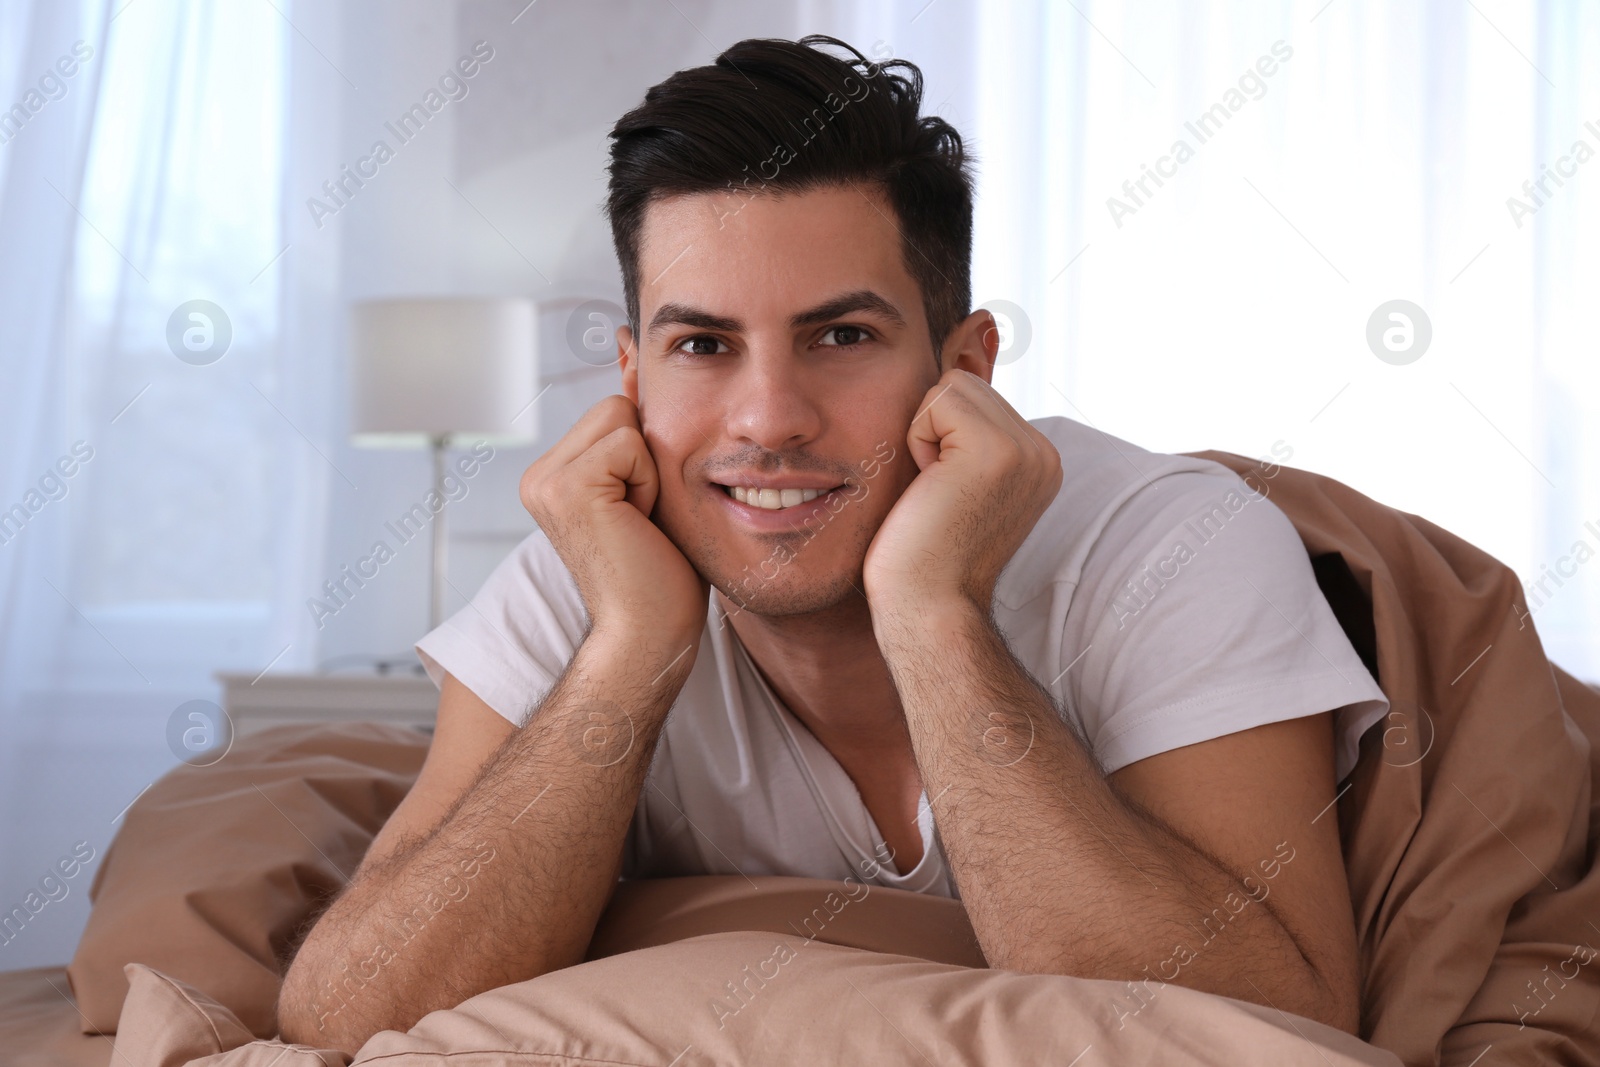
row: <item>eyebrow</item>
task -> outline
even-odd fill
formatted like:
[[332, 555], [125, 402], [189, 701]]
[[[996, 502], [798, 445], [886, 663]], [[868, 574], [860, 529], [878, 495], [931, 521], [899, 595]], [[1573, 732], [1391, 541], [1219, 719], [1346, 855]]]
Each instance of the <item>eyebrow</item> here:
[[[900, 327], [907, 325], [904, 316], [893, 302], [872, 290], [860, 289], [842, 294], [791, 316], [787, 324], [794, 329], [819, 324], [855, 312], [874, 312]], [[740, 319], [717, 315], [691, 305], [669, 301], [660, 307], [653, 316], [646, 331], [646, 338], [652, 338], [668, 326], [681, 325], [714, 331], [733, 333], [743, 332], [744, 324]]]

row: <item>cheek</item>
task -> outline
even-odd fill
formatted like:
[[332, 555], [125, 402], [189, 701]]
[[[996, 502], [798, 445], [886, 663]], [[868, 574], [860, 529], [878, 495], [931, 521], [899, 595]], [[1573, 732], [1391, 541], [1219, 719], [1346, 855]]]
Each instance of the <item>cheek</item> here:
[[682, 514], [687, 509], [705, 503], [697, 499], [701, 494], [702, 484], [687, 482], [684, 467], [688, 456], [677, 443], [662, 443], [650, 442], [650, 449], [659, 481], [659, 489], [656, 513], [664, 517]]
[[906, 437], [912, 420], [922, 409], [931, 386], [937, 382], [912, 378], [903, 372], [889, 381], [875, 384], [843, 399], [833, 412], [835, 425], [848, 428], [854, 454], [852, 461], [859, 472], [869, 472], [875, 463], [880, 469], [893, 469], [907, 462], [915, 471], [915, 464], [909, 458]]
[[683, 544], [706, 520], [710, 505], [717, 503], [708, 495], [704, 481], [692, 480], [686, 469], [695, 470], [697, 454], [702, 458], [708, 447], [705, 438], [674, 413], [666, 416], [667, 424], [663, 426], [648, 425], [645, 430], [646, 443], [655, 466], [659, 489], [650, 517], [675, 542]]
[[669, 398], [663, 398], [663, 402], [651, 403], [641, 411], [641, 430], [665, 492], [681, 495], [684, 476], [684, 467], [697, 448], [706, 448], [706, 438], [695, 429], [696, 424], [694, 412], [676, 410]]

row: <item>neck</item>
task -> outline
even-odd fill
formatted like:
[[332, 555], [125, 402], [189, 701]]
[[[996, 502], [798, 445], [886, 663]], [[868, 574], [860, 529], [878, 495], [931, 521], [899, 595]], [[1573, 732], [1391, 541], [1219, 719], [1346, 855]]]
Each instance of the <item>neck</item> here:
[[791, 713], [832, 751], [870, 752], [910, 744], [900, 701], [874, 635], [869, 607], [863, 596], [855, 594], [832, 607], [804, 615], [767, 617], [739, 610], [725, 598], [720, 602], [734, 631], [767, 682]]

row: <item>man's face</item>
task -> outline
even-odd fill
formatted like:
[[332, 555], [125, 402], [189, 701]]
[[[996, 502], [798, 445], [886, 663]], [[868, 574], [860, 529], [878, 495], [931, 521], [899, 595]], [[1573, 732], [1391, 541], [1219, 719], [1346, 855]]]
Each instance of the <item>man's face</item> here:
[[651, 516], [701, 574], [737, 605], [768, 617], [816, 612], [859, 594], [863, 560], [873, 534], [918, 470], [905, 445], [906, 429], [941, 372], [932, 352], [919, 286], [905, 269], [892, 208], [875, 189], [842, 186], [780, 196], [709, 193], [674, 197], [648, 207], [639, 249], [641, 334], [632, 353], [627, 329], [619, 330], [624, 392], [639, 405], [643, 433], [658, 468], [662, 488]]

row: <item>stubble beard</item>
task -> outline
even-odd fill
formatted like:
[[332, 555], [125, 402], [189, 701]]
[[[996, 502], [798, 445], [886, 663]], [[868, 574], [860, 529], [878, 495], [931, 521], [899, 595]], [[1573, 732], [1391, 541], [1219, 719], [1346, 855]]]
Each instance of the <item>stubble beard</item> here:
[[[679, 547], [693, 567], [728, 600], [730, 614], [745, 612], [767, 618], [825, 617], [842, 610], [854, 610], [857, 601], [865, 602], [862, 587], [863, 560], [874, 530], [840, 528], [837, 517], [815, 535], [799, 532], [758, 539], [765, 549], [755, 563], [735, 565], [717, 539], [705, 531]], [[819, 574], [815, 568], [820, 556], [813, 542], [826, 538], [846, 541], [849, 550], [841, 554], [855, 563]]]

